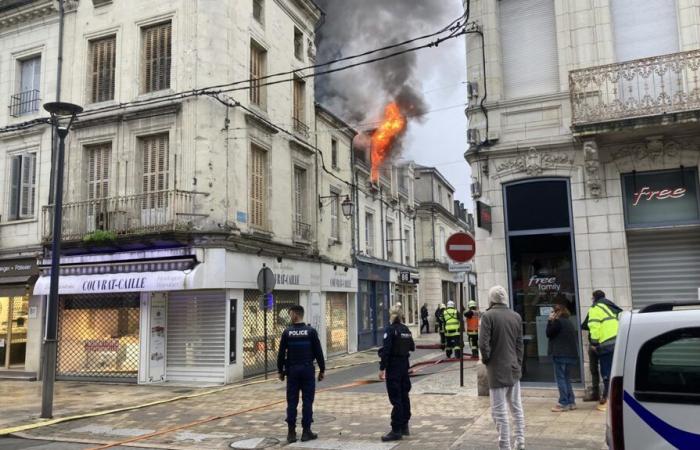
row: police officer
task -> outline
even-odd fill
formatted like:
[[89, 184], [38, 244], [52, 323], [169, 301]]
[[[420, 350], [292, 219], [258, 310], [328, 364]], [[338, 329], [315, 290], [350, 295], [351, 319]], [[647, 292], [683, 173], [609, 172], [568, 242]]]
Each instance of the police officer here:
[[477, 309], [478, 306], [476, 300], [470, 300], [468, 304], [468, 311], [464, 313], [467, 320], [467, 324], [466, 328], [470, 346], [472, 353], [472, 357], [478, 358], [478, 334], [480, 315], [479, 311]]
[[409, 352], [415, 351], [415, 345], [410, 330], [402, 323], [403, 315], [401, 309], [396, 307], [391, 310], [390, 318], [391, 324], [385, 328], [383, 347], [378, 351], [381, 359], [379, 378], [386, 381], [387, 392], [392, 405], [391, 420], [391, 431], [382, 437], [382, 441], [394, 441], [410, 434], [408, 425], [411, 415], [409, 392], [411, 388], [411, 383], [409, 377]]
[[447, 306], [443, 312], [443, 322], [446, 345], [445, 351], [448, 358], [452, 356], [453, 349], [456, 358], [461, 358], [460, 335], [460, 325], [461, 323], [460, 316], [453, 301], [448, 301]]
[[299, 391], [302, 391], [302, 432], [301, 441], [309, 441], [317, 438], [317, 434], [313, 433], [311, 429], [315, 391], [315, 370], [313, 362], [315, 358], [319, 367], [318, 382], [324, 380], [325, 366], [324, 356], [317, 331], [312, 327], [303, 323], [304, 309], [301, 305], [295, 305], [288, 309], [293, 324], [284, 331], [281, 337], [277, 361], [279, 377], [282, 382], [287, 377], [287, 412], [286, 421], [288, 425], [287, 443], [292, 443], [297, 441], [296, 427], [297, 407], [299, 400]]

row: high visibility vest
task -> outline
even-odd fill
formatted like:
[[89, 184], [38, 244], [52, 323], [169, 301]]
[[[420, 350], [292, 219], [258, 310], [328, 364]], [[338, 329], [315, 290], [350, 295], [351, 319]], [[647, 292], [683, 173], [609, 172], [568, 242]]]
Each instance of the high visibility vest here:
[[474, 334], [478, 333], [479, 323], [479, 314], [477, 311], [473, 311], [474, 313], [471, 318], [467, 318], [467, 332], [470, 334]]
[[602, 303], [595, 303], [590, 309], [588, 315], [588, 324], [591, 343], [595, 345], [605, 343], [616, 338], [618, 333], [619, 323], [617, 315], [612, 312], [608, 306]]
[[444, 332], [445, 336], [458, 336], [460, 327], [459, 312], [453, 307], [449, 308], [446, 308], [443, 313], [443, 319], [445, 331]]

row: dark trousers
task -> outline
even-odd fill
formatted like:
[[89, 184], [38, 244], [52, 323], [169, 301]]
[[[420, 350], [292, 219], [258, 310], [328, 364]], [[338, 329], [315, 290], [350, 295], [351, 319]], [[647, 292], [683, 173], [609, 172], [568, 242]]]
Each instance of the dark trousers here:
[[608, 399], [609, 384], [611, 372], [613, 358], [614, 352], [614, 348], [608, 348], [610, 349], [605, 349], [598, 354], [601, 375], [603, 383], [603, 392], [602, 399]]
[[427, 334], [428, 332], [429, 334], [430, 330], [428, 318], [422, 318], [422, 322], [420, 331], [421, 331], [422, 334], [424, 327]]
[[469, 343], [471, 350], [472, 356], [477, 357], [478, 357], [478, 333], [469, 333], [468, 336]]
[[295, 426], [297, 418], [297, 408], [299, 401], [299, 393], [301, 390], [302, 396], [302, 419], [301, 423], [303, 428], [310, 428], [313, 418], [313, 404], [315, 393], [315, 370], [313, 364], [306, 364], [304, 365], [294, 365], [289, 367], [287, 373], [287, 413], [286, 422], [291, 426]]
[[389, 367], [386, 371], [386, 380], [387, 394], [392, 405], [391, 420], [392, 431], [399, 432], [404, 426], [408, 425], [411, 415], [411, 408], [409, 394], [411, 387], [411, 383], [408, 372], [408, 361], [395, 367]]
[[599, 361], [598, 353], [594, 351], [593, 346], [589, 346], [588, 352], [589, 360], [589, 369], [591, 376], [591, 382], [592, 388], [591, 393], [595, 396], [600, 396], [600, 384]]
[[461, 357], [460, 346], [460, 339], [458, 334], [454, 336], [445, 336], [446, 346], [446, 354], [448, 358], [452, 356], [452, 352], [454, 351], [455, 357], [459, 358]]
[[439, 336], [440, 334], [440, 342], [441, 350], [445, 350], [446, 339], [444, 333], [445, 332], [440, 331]]

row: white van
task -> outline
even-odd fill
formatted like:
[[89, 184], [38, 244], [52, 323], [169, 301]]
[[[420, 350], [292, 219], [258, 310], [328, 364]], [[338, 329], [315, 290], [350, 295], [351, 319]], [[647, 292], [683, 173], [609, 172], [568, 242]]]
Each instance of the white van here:
[[663, 449], [700, 450], [700, 302], [693, 303], [654, 304], [640, 310], [621, 314], [611, 374], [607, 422], [607, 440], [610, 450], [659, 450]]

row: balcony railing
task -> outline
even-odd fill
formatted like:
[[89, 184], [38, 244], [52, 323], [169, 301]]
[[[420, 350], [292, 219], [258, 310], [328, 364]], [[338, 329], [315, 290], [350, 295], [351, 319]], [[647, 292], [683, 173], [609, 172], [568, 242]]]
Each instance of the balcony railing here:
[[[195, 197], [202, 193], [174, 190], [148, 193], [68, 203], [63, 205], [62, 231], [62, 240], [80, 240], [98, 230], [112, 232], [116, 236], [130, 236], [157, 232], [183, 230], [188, 229], [192, 220], [199, 215], [194, 213], [195, 207]], [[52, 231], [53, 206], [44, 206], [43, 211], [43, 239], [50, 239]]]
[[310, 137], [310, 133], [309, 126], [301, 120], [299, 118], [293, 117], [293, 123], [294, 131], [298, 133], [302, 136], [306, 138]]
[[299, 221], [295, 221], [294, 235], [295, 239], [301, 241], [310, 242], [311, 238], [311, 225]]
[[700, 109], [700, 50], [689, 51], [572, 71], [569, 75], [569, 80], [572, 109], [572, 122], [574, 126], [626, 119], [690, 111]]
[[29, 90], [23, 92], [17, 93], [11, 96], [9, 110], [10, 108], [10, 115], [14, 117], [18, 117], [22, 115], [38, 111], [40, 104], [40, 92], [37, 90]]

